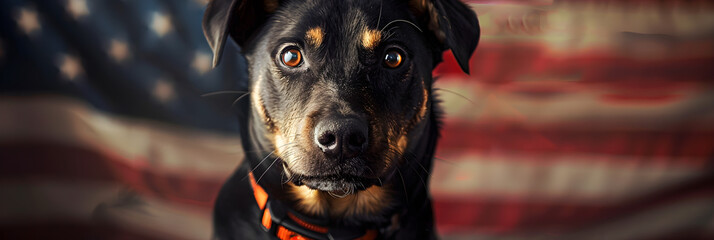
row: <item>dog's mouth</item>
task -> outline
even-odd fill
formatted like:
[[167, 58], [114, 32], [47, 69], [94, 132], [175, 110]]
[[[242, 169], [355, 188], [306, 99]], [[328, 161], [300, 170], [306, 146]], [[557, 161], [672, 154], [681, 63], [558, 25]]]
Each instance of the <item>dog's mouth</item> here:
[[364, 190], [374, 185], [381, 186], [381, 181], [377, 178], [369, 178], [357, 176], [345, 175], [334, 175], [316, 176], [294, 175], [292, 178], [292, 183], [298, 186], [304, 185], [312, 189], [328, 192], [334, 196], [344, 196], [355, 193], [355, 192]]

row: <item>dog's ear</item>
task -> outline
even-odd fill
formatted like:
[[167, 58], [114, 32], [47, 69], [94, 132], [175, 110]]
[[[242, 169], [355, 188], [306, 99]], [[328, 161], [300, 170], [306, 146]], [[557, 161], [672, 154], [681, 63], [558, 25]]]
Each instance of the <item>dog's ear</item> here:
[[427, 25], [436, 38], [442, 45], [444, 49], [451, 49], [462, 70], [468, 74], [469, 72], [469, 60], [478, 43], [480, 35], [480, 27], [476, 15], [472, 9], [458, 0], [409, 0], [410, 7], [414, 13], [423, 23]]
[[279, 4], [279, 0], [211, 0], [207, 5], [203, 18], [202, 25], [204, 34], [213, 52], [213, 68], [219, 63], [224, 45], [229, 34], [242, 48], [244, 44], [267, 18], [269, 14], [275, 11]]

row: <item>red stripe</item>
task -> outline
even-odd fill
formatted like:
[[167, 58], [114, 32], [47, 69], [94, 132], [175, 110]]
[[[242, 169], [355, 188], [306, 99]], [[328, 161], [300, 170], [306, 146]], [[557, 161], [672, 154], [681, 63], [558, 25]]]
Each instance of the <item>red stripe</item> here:
[[[664, 159], [674, 164], [701, 166], [712, 163], [710, 159], [714, 154], [714, 130], [687, 130], [687, 127], [670, 131], [665, 130], [645, 132], [641, 131], [610, 131], [597, 129], [593, 130], [587, 126], [545, 126], [533, 129], [516, 122], [502, 121], [504, 122], [474, 123], [451, 121], [445, 124], [442, 130], [442, 137], [438, 145], [440, 156], [456, 153], [484, 154], [501, 152], [527, 154], [540, 161], [545, 160], [538, 157], [533, 154], [556, 154], [560, 155], [577, 154], [600, 154], [620, 159], [620, 157], [650, 161]], [[576, 131], [563, 129], [582, 129]], [[602, 160], [609, 160], [607, 156]]]
[[[213, 179], [205, 179], [194, 177], [188, 172], [182, 175], [159, 173], [147, 166], [143, 168], [138, 168], [128, 165], [126, 160], [112, 153], [69, 146], [36, 142], [28, 142], [24, 143], [6, 143], [0, 145], [3, 161], [0, 161], [0, 181], [20, 181], [61, 178], [66, 180], [99, 181], [115, 182], [124, 184], [141, 194], [152, 196], [174, 202], [212, 208], [214, 200], [220, 187], [227, 176], [217, 176]], [[203, 159], [195, 159], [200, 162]]]
[[[714, 60], [714, 56], [665, 58], [661, 60], [649, 59], [645, 61], [627, 56], [622, 56], [615, 52], [593, 52], [575, 53], [564, 57], [551, 54], [548, 45], [531, 42], [502, 44], [491, 42], [484, 42], [479, 45], [470, 62], [471, 70], [471, 76], [462, 73], [451, 52], [444, 52], [444, 60], [433, 72], [435, 76], [449, 75], [452, 80], [472, 81], [476, 80], [487, 83], [495, 83], [517, 82], [525, 76], [529, 76], [533, 79], [553, 79], [576, 80], [580, 83], [602, 84], [616, 86], [624, 81], [629, 82], [635, 81], [644, 83], [640, 86], [648, 86], [654, 81], [670, 81], [675, 82], [692, 81], [712, 83], [714, 68], [709, 67]], [[680, 46], [686, 49], [697, 43], [689, 42]]]
[[562, 233], [588, 227], [592, 227], [656, 208], [679, 203], [689, 200], [714, 197], [714, 189], [710, 187], [714, 182], [714, 173], [707, 176], [689, 181], [652, 194], [640, 196], [622, 202], [600, 203], [576, 203], [565, 200], [545, 201], [538, 201], [524, 197], [509, 199], [493, 199], [478, 196], [460, 199], [453, 198], [449, 199], [434, 196], [434, 209], [440, 232], [447, 233], [470, 231], [485, 233], [499, 233], [519, 231], [531, 231]]

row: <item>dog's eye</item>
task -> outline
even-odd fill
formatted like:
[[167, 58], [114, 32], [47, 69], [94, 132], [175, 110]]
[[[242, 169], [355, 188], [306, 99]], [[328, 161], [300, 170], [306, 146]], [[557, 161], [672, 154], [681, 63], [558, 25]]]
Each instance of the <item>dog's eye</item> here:
[[396, 68], [400, 66], [403, 61], [403, 59], [402, 55], [398, 52], [394, 50], [390, 50], [385, 54], [384, 59], [384, 64], [388, 67], [392, 68]]
[[283, 63], [284, 64], [289, 67], [297, 67], [302, 61], [302, 57], [301, 52], [297, 49], [293, 48], [289, 48], [285, 50], [284, 49], [281, 55], [281, 59]]

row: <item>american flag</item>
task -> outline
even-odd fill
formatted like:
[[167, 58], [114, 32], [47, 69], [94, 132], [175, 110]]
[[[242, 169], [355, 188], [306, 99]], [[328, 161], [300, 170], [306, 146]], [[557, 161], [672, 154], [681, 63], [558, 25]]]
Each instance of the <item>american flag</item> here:
[[[450, 53], [434, 72], [439, 78], [436, 84], [446, 115], [431, 183], [438, 232], [445, 239], [714, 239], [714, 17], [714, 4], [707, 1], [642, 0], [612, 1], [563, 1], [541, 0], [492, 1], [469, 1], [481, 21], [482, 39], [471, 61], [471, 76], [462, 74]], [[234, 102], [246, 91], [245, 62], [235, 44], [228, 43], [220, 66], [211, 70], [211, 53], [200, 28], [206, 1], [128, 0], [2, 0], [0, 8], [0, 239], [206, 239], [211, 237], [211, 209], [219, 187], [242, 159]]]

